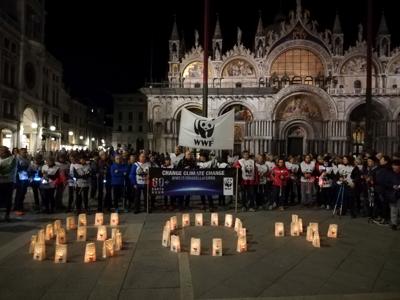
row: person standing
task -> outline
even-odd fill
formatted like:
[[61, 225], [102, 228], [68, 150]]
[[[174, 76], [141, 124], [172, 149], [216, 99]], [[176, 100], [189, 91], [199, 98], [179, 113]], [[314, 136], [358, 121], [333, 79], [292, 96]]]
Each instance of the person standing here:
[[20, 148], [17, 157], [17, 168], [16, 185], [15, 204], [14, 208], [16, 216], [22, 216], [24, 213], [24, 202], [27, 191], [29, 184], [30, 162], [26, 148]]
[[43, 165], [43, 158], [41, 154], [36, 154], [33, 161], [31, 163], [30, 169], [30, 173], [29, 177], [31, 178], [31, 187], [33, 192], [34, 200], [34, 211], [36, 212], [40, 212], [41, 206], [41, 204], [39, 196], [39, 189], [41, 181], [41, 169]]
[[279, 209], [283, 211], [284, 209], [285, 196], [285, 192], [288, 181], [290, 177], [290, 173], [288, 169], [286, 168], [285, 163], [283, 158], [282, 158], [278, 160], [278, 164], [272, 170], [271, 174], [273, 189], [273, 201], [276, 202]]
[[315, 188], [314, 184], [315, 180], [314, 174], [315, 168], [315, 162], [311, 160], [311, 156], [309, 155], [305, 155], [304, 159], [301, 163], [300, 165], [301, 177], [301, 200], [304, 206], [310, 206], [313, 204], [315, 192]]
[[59, 168], [55, 164], [55, 158], [51, 156], [46, 159], [46, 164], [43, 166], [41, 171], [42, 175], [42, 181], [40, 187], [45, 208], [45, 213], [53, 213], [55, 209], [55, 192], [56, 188], [59, 183]]
[[70, 168], [70, 176], [73, 176], [73, 178], [76, 183], [76, 206], [78, 214], [82, 211], [82, 201], [84, 206], [85, 212], [89, 212], [89, 206], [88, 197], [89, 189], [90, 169], [90, 165], [86, 161], [85, 157], [82, 153], [80, 157], [78, 163], [72, 164]]
[[66, 154], [65, 152], [61, 152], [58, 156], [58, 158], [56, 164], [60, 171], [60, 184], [57, 186], [55, 199], [56, 203], [56, 209], [64, 209], [65, 211], [65, 207], [63, 203], [63, 197], [65, 189], [68, 184], [69, 173], [70, 169], [70, 165], [68, 161], [67, 160]]
[[400, 206], [400, 160], [394, 160], [392, 163], [392, 169], [393, 171], [389, 177], [387, 178], [386, 185], [390, 205], [391, 221], [391, 228], [396, 231], [399, 224]]
[[235, 163], [235, 167], [241, 169], [241, 197], [243, 209], [245, 212], [249, 207], [249, 211], [253, 212], [255, 211], [254, 190], [258, 182], [258, 172], [254, 160], [250, 158], [248, 150], [244, 150], [242, 154], [242, 158]]
[[181, 152], [181, 148], [178, 146], [175, 147], [175, 152], [170, 154], [170, 157], [172, 165], [176, 168], [181, 160], [184, 158], [184, 154]]
[[146, 161], [146, 157], [144, 153], [141, 153], [137, 162], [132, 166], [131, 171], [129, 175], [130, 180], [132, 185], [135, 190], [134, 213], [136, 214], [140, 212], [140, 207], [141, 195], [143, 195], [143, 200], [145, 209], [151, 209], [147, 207], [147, 186], [148, 174], [150, 165]]
[[119, 202], [121, 198], [123, 195], [125, 184], [125, 179], [128, 174], [127, 175], [128, 168], [127, 164], [123, 163], [121, 155], [116, 155], [115, 157], [115, 161], [111, 166], [111, 183], [113, 191], [113, 195], [114, 209], [117, 213], [119, 209]]
[[12, 197], [15, 180], [16, 175], [17, 165], [16, 159], [14, 155], [12, 155], [7, 146], [0, 146], [0, 192], [1, 198], [4, 203], [6, 208], [5, 219], [8, 223], [10, 220], [10, 214], [12, 202]]
[[[191, 151], [187, 150], [185, 153], [184, 158], [180, 160], [177, 166], [177, 169], [196, 169], [197, 167], [196, 161], [193, 156], [193, 154]], [[180, 210], [183, 210], [185, 204], [186, 209], [190, 209], [190, 194], [186, 194], [188, 195], [180, 196], [178, 198], [178, 205]]]

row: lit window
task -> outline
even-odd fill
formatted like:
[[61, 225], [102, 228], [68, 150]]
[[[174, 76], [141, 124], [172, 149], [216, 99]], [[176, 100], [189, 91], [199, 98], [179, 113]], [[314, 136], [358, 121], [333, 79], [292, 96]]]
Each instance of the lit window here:
[[272, 74], [274, 73], [279, 76], [284, 76], [285, 74], [291, 77], [296, 76], [305, 77], [307, 76], [316, 77], [321, 74], [325, 74], [323, 65], [319, 57], [312, 52], [308, 50], [304, 49], [292, 49], [286, 51], [278, 56], [273, 63], [270, 72]]

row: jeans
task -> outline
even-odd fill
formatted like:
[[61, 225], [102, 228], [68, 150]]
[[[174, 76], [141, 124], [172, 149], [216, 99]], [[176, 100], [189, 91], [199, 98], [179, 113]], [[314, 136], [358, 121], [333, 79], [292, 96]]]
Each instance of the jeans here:
[[301, 182], [301, 192], [302, 204], [308, 205], [313, 203], [313, 197], [315, 193], [315, 189], [314, 184], [313, 182]]

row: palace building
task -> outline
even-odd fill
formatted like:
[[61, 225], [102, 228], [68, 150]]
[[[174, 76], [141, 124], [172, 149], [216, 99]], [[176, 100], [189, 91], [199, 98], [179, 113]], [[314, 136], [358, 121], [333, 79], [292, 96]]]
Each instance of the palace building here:
[[[358, 39], [344, 50], [344, 39], [339, 14], [335, 18], [331, 30], [320, 31], [316, 22], [310, 18], [310, 13], [302, 8], [300, 0], [297, 0], [297, 7], [283, 20], [268, 27], [264, 26], [260, 16], [255, 34], [253, 47], [247, 48], [242, 42], [242, 32], [238, 27], [237, 42], [231, 50], [223, 51], [223, 37], [218, 18], [212, 39], [212, 51], [209, 60], [209, 80], [208, 117], [215, 117], [235, 108], [235, 138], [234, 151], [249, 150], [253, 153], [269, 152], [285, 154], [323, 153], [327, 152], [341, 154], [362, 151], [364, 142], [366, 87], [366, 43], [362, 25], [358, 26]], [[169, 69], [167, 86], [149, 86], [142, 89], [148, 100], [147, 110], [149, 125], [148, 141], [150, 149], [165, 152], [171, 152], [177, 144], [181, 109], [185, 107], [200, 114], [202, 109], [202, 88], [203, 50], [196, 33], [195, 43], [190, 51], [184, 52], [175, 20], [169, 42]], [[375, 150], [390, 154], [399, 151], [400, 121], [400, 48], [392, 48], [391, 37], [383, 13], [373, 51], [372, 103], [373, 145]]]

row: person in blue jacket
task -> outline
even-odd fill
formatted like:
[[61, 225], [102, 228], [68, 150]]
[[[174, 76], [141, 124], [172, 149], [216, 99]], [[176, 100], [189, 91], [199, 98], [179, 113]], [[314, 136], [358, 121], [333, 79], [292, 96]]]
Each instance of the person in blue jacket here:
[[128, 165], [123, 163], [122, 164], [122, 159], [120, 155], [116, 155], [115, 158], [115, 162], [112, 164], [111, 169], [111, 183], [113, 191], [113, 198], [115, 211], [118, 211], [118, 204], [120, 199], [123, 194], [125, 183], [125, 179], [128, 174]]

